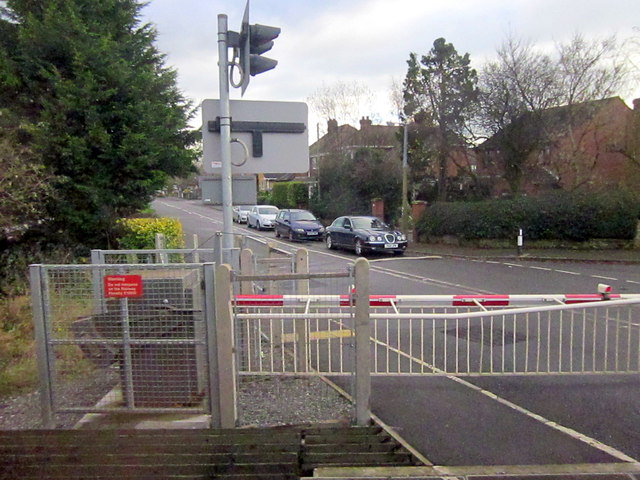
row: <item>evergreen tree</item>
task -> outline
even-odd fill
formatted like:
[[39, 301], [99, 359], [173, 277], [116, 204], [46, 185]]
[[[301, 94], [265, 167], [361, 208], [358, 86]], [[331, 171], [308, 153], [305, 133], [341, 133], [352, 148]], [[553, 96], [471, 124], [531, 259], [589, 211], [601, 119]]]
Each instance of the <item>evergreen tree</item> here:
[[419, 60], [417, 54], [411, 53], [408, 62], [408, 69], [404, 83], [405, 115], [410, 118], [421, 118], [422, 123], [427, 122], [437, 129], [435, 152], [435, 163], [437, 174], [438, 200], [446, 200], [448, 178], [447, 169], [452, 150], [463, 145], [469, 131], [469, 122], [475, 111], [478, 99], [477, 72], [471, 68], [469, 54], [459, 55], [454, 46], [443, 38], [439, 38], [434, 41], [432, 49]]
[[103, 246], [112, 233], [116, 220], [147, 205], [155, 191], [162, 188], [169, 176], [181, 176], [193, 170], [195, 134], [187, 128], [192, 108], [176, 86], [176, 72], [164, 65], [164, 57], [154, 46], [156, 32], [152, 26], [140, 23], [139, 14], [144, 5], [135, 0], [8, 0], [0, 24], [0, 110], [10, 112], [17, 141], [27, 147], [52, 176], [53, 194], [46, 199], [45, 233], [63, 242], [80, 243], [89, 246]]

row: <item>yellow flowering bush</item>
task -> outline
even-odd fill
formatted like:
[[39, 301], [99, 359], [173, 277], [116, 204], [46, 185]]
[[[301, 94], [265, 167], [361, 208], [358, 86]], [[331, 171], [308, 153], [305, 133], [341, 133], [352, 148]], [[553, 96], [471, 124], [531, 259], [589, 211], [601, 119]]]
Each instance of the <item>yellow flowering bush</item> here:
[[177, 218], [132, 218], [122, 219], [118, 222], [123, 232], [119, 239], [119, 244], [122, 249], [155, 249], [155, 238], [157, 233], [163, 234], [165, 238], [165, 248], [174, 249], [184, 247], [184, 238], [182, 226]]

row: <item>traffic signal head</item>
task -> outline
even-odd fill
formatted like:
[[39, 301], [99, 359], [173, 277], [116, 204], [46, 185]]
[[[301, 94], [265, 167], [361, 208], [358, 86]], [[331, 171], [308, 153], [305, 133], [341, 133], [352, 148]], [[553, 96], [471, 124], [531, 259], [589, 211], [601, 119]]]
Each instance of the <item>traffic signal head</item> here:
[[241, 87], [243, 95], [249, 83], [250, 76], [254, 76], [272, 69], [277, 65], [278, 61], [265, 57], [260, 56], [271, 49], [274, 44], [273, 40], [280, 34], [281, 29], [277, 27], [268, 26], [256, 24], [254, 25], [249, 25], [249, 3], [248, 1], [244, 14], [240, 36], [239, 55], [239, 60], [242, 71], [242, 80]]

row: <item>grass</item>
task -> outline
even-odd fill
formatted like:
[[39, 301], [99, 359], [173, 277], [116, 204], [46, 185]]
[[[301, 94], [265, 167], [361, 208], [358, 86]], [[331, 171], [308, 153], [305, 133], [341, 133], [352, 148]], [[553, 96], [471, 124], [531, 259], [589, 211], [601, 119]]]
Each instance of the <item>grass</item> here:
[[37, 385], [37, 373], [35, 355], [35, 346], [30, 299], [27, 295], [4, 299], [0, 299], [0, 397], [15, 395], [35, 389]]
[[[35, 349], [35, 342], [30, 295], [23, 295], [10, 298], [0, 299], [0, 398], [17, 395], [34, 390], [38, 387], [38, 378]], [[55, 348], [56, 373], [65, 379], [75, 378], [85, 374], [93, 368], [93, 364], [83, 356], [82, 352], [76, 345], [64, 345]], [[68, 318], [77, 318], [76, 312], [86, 313], [86, 307], [85, 302], [72, 302], [67, 304], [65, 310]], [[67, 337], [68, 322], [56, 324], [56, 335]]]

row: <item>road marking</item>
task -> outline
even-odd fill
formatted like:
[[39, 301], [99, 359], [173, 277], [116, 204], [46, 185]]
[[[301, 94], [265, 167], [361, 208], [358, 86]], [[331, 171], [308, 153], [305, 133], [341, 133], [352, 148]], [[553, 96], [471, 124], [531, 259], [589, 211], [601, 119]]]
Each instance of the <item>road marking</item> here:
[[552, 271], [552, 269], [551, 268], [543, 267], [534, 266], [530, 266], [529, 268], [537, 270], [548, 271]]
[[505, 262], [504, 265], [512, 267], [522, 267], [520, 268], [524, 267], [524, 266], [520, 264], [516, 264], [510, 263]]
[[556, 269], [557, 270], [552, 270], [558, 273], [561, 273], [573, 275], [581, 275], [581, 273], [577, 272], [568, 271]]
[[444, 371], [410, 355], [377, 339], [371, 337], [371, 341], [387, 348], [391, 351], [412, 361], [417, 363], [423, 367], [427, 367], [435, 373], [442, 374], [446, 378], [475, 391], [501, 404], [535, 420], [549, 427], [559, 431], [573, 438], [602, 451], [622, 461], [627, 462], [638, 463], [638, 460], [633, 458], [618, 450], [597, 440], [570, 428], [548, 419], [495, 394], [472, 383], [459, 377], [444, 372]]
[[608, 280], [617, 281], [619, 280], [617, 278], [609, 277], [605, 276], [591, 275], [592, 279], [593, 278]]
[[419, 256], [415, 257], [411, 256], [395, 257], [381, 258], [372, 260], [368, 260], [370, 264], [390, 261], [407, 260], [423, 260], [440, 259], [444, 258], [442, 256], [432, 255], [430, 256]]

